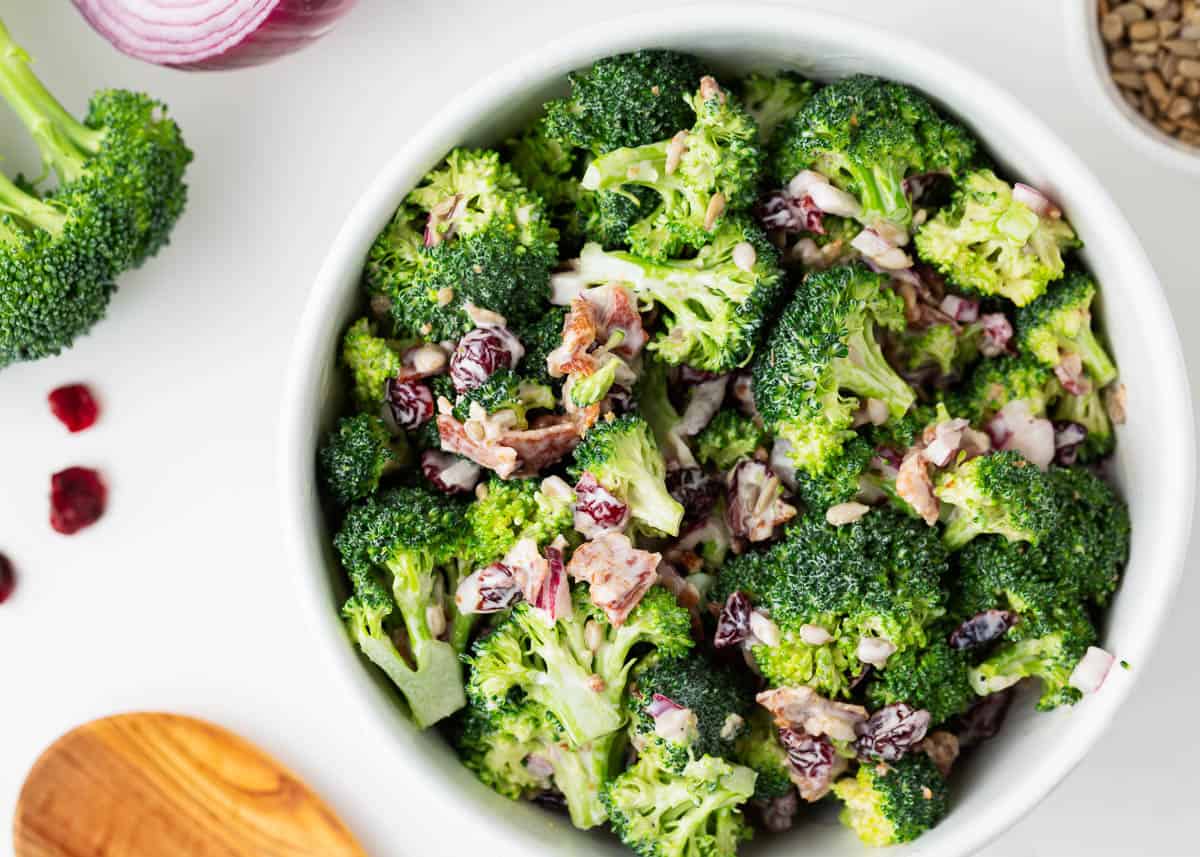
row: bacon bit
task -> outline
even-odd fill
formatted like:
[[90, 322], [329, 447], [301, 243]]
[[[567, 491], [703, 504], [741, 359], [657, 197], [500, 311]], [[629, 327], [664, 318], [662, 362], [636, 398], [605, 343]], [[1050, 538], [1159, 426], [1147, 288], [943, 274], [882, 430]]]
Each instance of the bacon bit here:
[[597, 341], [602, 343], [608, 341], [617, 333], [621, 334], [620, 342], [609, 351], [627, 360], [636, 356], [648, 340], [636, 303], [629, 289], [618, 283], [609, 284], [585, 290], [580, 295], [594, 306], [596, 315]]
[[547, 368], [550, 375], [556, 378], [579, 372], [581, 368], [593, 369], [595, 363], [588, 355], [588, 350], [596, 341], [598, 334], [598, 325], [594, 305], [585, 298], [582, 293], [571, 302], [570, 308], [564, 320], [561, 344], [549, 353], [547, 360]]
[[946, 467], [952, 462], [961, 445], [964, 431], [970, 426], [967, 420], [959, 418], [937, 423], [924, 429], [923, 436], [926, 445], [921, 453], [924, 458], [936, 467]]
[[716, 222], [725, 210], [726, 204], [726, 199], [723, 193], [718, 192], [712, 196], [705, 212], [704, 227], [705, 231], [710, 232], [714, 229]]
[[[499, 439], [500, 445], [514, 450], [520, 463], [516, 476], [524, 478], [536, 476], [543, 469], [557, 462], [577, 446], [584, 430], [578, 422], [568, 417], [549, 415], [534, 427], [526, 430], [513, 430], [502, 433]], [[598, 406], [592, 406], [592, 423], [598, 413]]]
[[857, 727], [868, 719], [867, 710], [862, 706], [832, 701], [820, 696], [809, 686], [777, 688], [761, 692], [755, 697], [757, 702], [771, 712], [777, 726], [799, 730], [814, 736], [827, 735], [834, 740], [853, 741], [857, 738]]
[[1118, 382], [1107, 387], [1104, 392], [1104, 403], [1109, 417], [1114, 425], [1125, 425], [1127, 417], [1127, 390], [1124, 384]]
[[494, 471], [502, 478], [534, 476], [543, 468], [559, 460], [577, 445], [581, 436], [577, 423], [568, 418], [560, 416], [538, 427], [523, 430], [502, 429], [492, 438], [487, 437], [482, 427], [474, 421], [470, 421], [477, 431], [469, 432], [466, 426], [444, 410], [436, 417], [442, 448], [460, 455]]
[[676, 133], [668, 144], [666, 151], [666, 159], [665, 170], [668, 175], [672, 175], [677, 169], [680, 163], [682, 157], [687, 151], [688, 132], [685, 129]]
[[603, 610], [613, 625], [621, 625], [657, 578], [657, 569], [661, 560], [661, 554], [636, 549], [625, 535], [617, 533], [606, 533], [576, 549], [567, 567], [568, 573], [575, 578], [590, 583], [590, 601]]
[[466, 430], [465, 426], [451, 415], [443, 413], [437, 416], [437, 425], [443, 449], [458, 454], [494, 471], [502, 478], [509, 478], [518, 470], [519, 462], [516, 450], [497, 443], [486, 443], [482, 437], [472, 437]]
[[1085, 378], [1081, 355], [1075, 352], [1068, 352], [1060, 355], [1060, 361], [1054, 368], [1054, 372], [1066, 393], [1077, 396], [1085, 395], [1091, 391], [1090, 382]]
[[723, 105], [726, 97], [724, 92], [716, 80], [712, 76], [706, 75], [701, 78], [699, 88], [699, 93], [702, 99], [706, 101], [716, 97]]
[[938, 520], [940, 512], [940, 504], [933, 492], [932, 482], [929, 475], [927, 463], [920, 449], [914, 448], [907, 453], [900, 466], [896, 480], [896, 492], [928, 525], [933, 526]]
[[928, 734], [916, 747], [917, 750], [923, 752], [930, 758], [941, 773], [943, 777], [948, 777], [960, 752], [960, 745], [957, 736], [947, 731], [939, 730]]

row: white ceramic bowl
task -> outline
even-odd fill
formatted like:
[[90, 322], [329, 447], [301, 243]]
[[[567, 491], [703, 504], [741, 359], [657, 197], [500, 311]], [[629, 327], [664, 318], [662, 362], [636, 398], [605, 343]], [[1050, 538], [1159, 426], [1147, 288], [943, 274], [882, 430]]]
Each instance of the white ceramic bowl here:
[[[389, 731], [405, 770], [401, 781], [419, 783], [424, 813], [442, 814], [436, 839], [387, 843], [396, 853], [451, 854], [486, 843], [488, 857], [513, 855], [626, 853], [613, 840], [581, 834], [536, 807], [504, 801], [473, 782], [436, 734], [418, 735], [403, 717], [391, 691], [357, 655], [345, 637], [337, 614], [344, 587], [332, 556], [315, 486], [314, 449], [340, 403], [335, 357], [340, 334], [360, 305], [359, 275], [368, 247], [412, 185], [455, 144], [492, 144], [534, 114], [543, 101], [565, 90], [564, 74], [605, 55], [650, 46], [694, 51], [727, 72], [790, 67], [825, 80], [865, 71], [906, 82], [923, 90], [966, 121], [1012, 174], [1046, 191], [1061, 204], [1088, 246], [1086, 260], [1104, 288], [1103, 315], [1129, 394], [1130, 421], [1122, 430], [1113, 472], [1131, 505], [1134, 533], [1131, 563], [1104, 630], [1104, 645], [1134, 666], [1133, 672], [1115, 668], [1102, 691], [1071, 709], [1035, 715], [1027, 704], [1012, 712], [1002, 737], [984, 746], [956, 776], [952, 811], [939, 827], [897, 854], [964, 855], [981, 846], [1041, 801], [1099, 738], [1146, 662], [1182, 568], [1193, 501], [1194, 439], [1188, 387], [1178, 340], [1158, 282], [1134, 234], [1102, 186], [1063, 143], [1011, 96], [928, 48], [845, 19], [778, 7], [729, 6], [645, 15], [595, 27], [539, 49], [455, 99], [384, 167], [351, 214], [317, 275], [288, 372], [280, 435], [281, 504], [285, 534], [316, 632], [324, 639], [335, 667], [355, 688], [345, 705], [366, 710]], [[827, 813], [785, 837], [764, 838], [753, 854], [819, 853], [831, 857], [864, 853], [858, 842]], [[361, 800], [379, 804], [380, 793], [364, 783]]]
[[1086, 98], [1125, 139], [1161, 163], [1170, 167], [1200, 174], [1200, 148], [1183, 142], [1165, 133], [1126, 102], [1112, 78], [1098, 24], [1098, 0], [1069, 0], [1062, 5], [1068, 43], [1076, 78]]

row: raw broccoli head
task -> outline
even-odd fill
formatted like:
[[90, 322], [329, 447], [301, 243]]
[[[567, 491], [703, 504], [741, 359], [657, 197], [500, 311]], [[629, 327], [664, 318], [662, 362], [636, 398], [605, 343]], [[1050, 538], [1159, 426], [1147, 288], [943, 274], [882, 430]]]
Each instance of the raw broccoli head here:
[[781, 71], [774, 74], [751, 73], [741, 80], [737, 88], [740, 98], [746, 109], [755, 120], [758, 127], [760, 141], [766, 143], [773, 135], [774, 130], [784, 122], [794, 117], [815, 92], [817, 88], [815, 83], [792, 71]]
[[[926, 627], [944, 612], [944, 597], [940, 583], [947, 566], [946, 553], [931, 529], [904, 514], [881, 507], [852, 524], [835, 528], [811, 514], [790, 525], [781, 539], [763, 552], [742, 554], [728, 561], [718, 577], [713, 599], [722, 602], [734, 591], [744, 592], [757, 606], [766, 610], [783, 633], [779, 646], [756, 645], [752, 651], [759, 670], [772, 686], [810, 685], [828, 696], [846, 695], [862, 666], [855, 654], [862, 637], [887, 639], [899, 650], [927, 644]], [[801, 629], [808, 625], [826, 630], [830, 641], [815, 645], [802, 640]]]
[[371, 248], [364, 276], [366, 289], [371, 295], [388, 301], [397, 330], [429, 340], [456, 339], [474, 326], [463, 308], [468, 301], [510, 319], [535, 318], [548, 303], [548, 272], [557, 260], [556, 233], [539, 198], [524, 187], [513, 168], [501, 161], [496, 151], [456, 149], [413, 190]]
[[[476, 642], [469, 658], [470, 674], [467, 691], [474, 705], [489, 711], [504, 708], [519, 700], [529, 700], [551, 711], [572, 746], [580, 746], [624, 727], [627, 719], [622, 704], [627, 678], [640, 649], [653, 647], [666, 656], [680, 656], [691, 648], [690, 616], [664, 588], [652, 586], [622, 625], [613, 627], [600, 609], [590, 603], [585, 586], [574, 588], [572, 615], [552, 621], [522, 601], [487, 635]], [[591, 648], [586, 629], [592, 623], [601, 630], [599, 643]]]
[[540, 706], [527, 701], [513, 707], [487, 711], [473, 706], [467, 709], [457, 747], [464, 765], [474, 772], [483, 783], [510, 799], [531, 798], [552, 790], [562, 794], [573, 824], [580, 829], [588, 829], [604, 822], [607, 815], [599, 796], [613, 769], [615, 752], [623, 747], [622, 734], [618, 732], [577, 747], [570, 747], [553, 715]]
[[909, 329], [903, 332], [899, 338], [899, 348], [905, 367], [911, 372], [934, 368], [945, 378], [958, 378], [980, 355], [979, 347], [982, 329], [977, 325], [959, 327], [949, 324], [935, 324], [921, 330]]
[[679, 774], [661, 765], [655, 753], [643, 756], [630, 768], [606, 786], [601, 795], [614, 831], [621, 841], [642, 857], [734, 857], [740, 843], [751, 838], [752, 831], [743, 818], [740, 808], [754, 793], [756, 776], [753, 770], [710, 756], [691, 761]]
[[772, 171], [777, 182], [784, 185], [802, 170], [812, 170], [827, 176], [833, 184], [855, 196], [863, 207], [859, 219], [869, 227], [883, 222], [906, 230], [912, 221], [912, 202], [904, 181], [906, 177], [937, 171], [956, 177], [968, 167], [976, 153], [976, 140], [960, 125], [942, 116], [924, 97], [908, 86], [858, 74], [818, 90], [793, 117], [776, 130]]
[[967, 676], [971, 663], [967, 652], [951, 648], [947, 640], [951, 627], [940, 624], [930, 631], [928, 644], [924, 647], [907, 649], [891, 656], [883, 669], [875, 673], [866, 688], [867, 699], [872, 709], [900, 702], [906, 703], [914, 708], [927, 710], [931, 716], [931, 725], [935, 726], [965, 712], [978, 700]]
[[379, 410], [387, 399], [387, 383], [397, 377], [402, 367], [401, 354], [385, 339], [376, 335], [374, 325], [366, 318], [361, 318], [351, 325], [344, 336], [342, 344], [342, 362], [349, 370], [351, 375], [354, 401], [360, 409], [374, 412]]
[[720, 471], [728, 471], [740, 458], [752, 456], [756, 450], [767, 442], [768, 435], [754, 420], [735, 408], [724, 408], [717, 413], [703, 430], [695, 438], [696, 457], [703, 463], [714, 465]]
[[[711, 662], [694, 651], [684, 657], [670, 658], [655, 656], [643, 660], [633, 672], [629, 686], [629, 700], [633, 728], [645, 752], [658, 752], [664, 765], [681, 772], [689, 761], [707, 755], [731, 758], [737, 737], [743, 732], [745, 720], [754, 705], [754, 687], [747, 671]], [[654, 718], [647, 713], [657, 694], [690, 711], [695, 718], [695, 727], [676, 738], [664, 738], [656, 733]]]
[[1054, 419], [1058, 421], [1066, 421], [1078, 424], [1086, 431], [1086, 438], [1077, 450], [1078, 460], [1085, 463], [1096, 461], [1109, 455], [1115, 447], [1116, 439], [1113, 426], [1103, 399], [1103, 392], [1093, 385], [1091, 389], [1080, 395], [1064, 394], [1057, 400], [1053, 412]]
[[769, 713], [761, 707], [752, 710], [748, 719], [747, 727], [737, 741], [732, 760], [755, 771], [757, 775], [754, 798], [758, 800], [768, 800], [788, 795], [794, 787], [790, 777], [790, 764], [787, 752], [779, 741], [778, 729]]
[[1009, 402], [1023, 400], [1028, 404], [1030, 413], [1036, 416], [1044, 416], [1052, 400], [1058, 395], [1060, 389], [1053, 373], [1025, 354], [981, 361], [968, 378], [963, 389], [951, 396], [951, 409], [955, 414], [968, 418], [973, 424], [982, 425]]
[[403, 437], [393, 437], [380, 418], [369, 414], [359, 414], [342, 418], [327, 436], [318, 456], [322, 478], [329, 495], [340, 505], [345, 506], [365, 498], [377, 489], [381, 478], [390, 471], [403, 465], [408, 460], [408, 449]]
[[1094, 333], [1092, 325], [1091, 305], [1096, 293], [1095, 281], [1082, 271], [1072, 270], [1062, 282], [1047, 289], [1042, 296], [1017, 312], [1015, 320], [1016, 335], [1019, 346], [1045, 366], [1056, 367], [1067, 354], [1078, 354], [1089, 378], [1097, 388], [1106, 386], [1116, 378], [1117, 370], [1111, 358]]
[[886, 362], [876, 335], [876, 327], [900, 330], [904, 328], [903, 301], [886, 286], [887, 278], [855, 263], [809, 274], [780, 317], [753, 366], [755, 402], [766, 426], [792, 443], [791, 456], [797, 467], [815, 475], [820, 475], [852, 436], [852, 416], [859, 402], [855, 395], [883, 400], [894, 418], [902, 416], [916, 400], [913, 390]]
[[1053, 534], [1058, 524], [1060, 511], [1049, 478], [1016, 451], [1002, 451], [969, 460], [939, 475], [934, 493], [942, 503], [953, 507], [943, 534], [943, 541], [950, 550], [958, 550], [978, 535], [986, 533], [1002, 535], [1010, 540], [1037, 543]]
[[546, 126], [548, 135], [599, 155], [623, 147], [638, 146], [669, 137], [677, 131], [689, 127], [695, 117], [683, 99], [694, 91], [705, 69], [698, 57], [669, 50], [643, 50], [599, 59], [588, 71], [570, 73], [571, 95], [546, 104]]
[[945, 782], [933, 762], [923, 753], [910, 753], [897, 762], [877, 765], [861, 765], [855, 777], [846, 777], [834, 784], [833, 791], [846, 804], [839, 819], [857, 834], [864, 843], [871, 846], [883, 846], [912, 841], [934, 827], [948, 812], [948, 792]]
[[591, 162], [581, 182], [586, 191], [623, 192], [634, 186], [650, 189], [658, 195], [657, 207], [647, 209], [628, 230], [628, 239], [634, 253], [645, 258], [666, 260], [688, 249], [698, 249], [712, 240], [714, 225], [721, 223], [723, 212], [745, 209], [755, 201], [762, 162], [756, 123], [732, 96], [722, 91], [711, 79], [707, 79], [689, 100], [696, 115], [681, 149], [673, 131], [667, 138], [645, 145], [614, 150]]
[[1002, 296], [1022, 307], [1044, 293], [1048, 284], [1062, 276], [1064, 269], [1063, 251], [1080, 246], [1074, 232], [1065, 220], [1040, 215], [1012, 196], [1012, 187], [988, 170], [978, 170], [965, 176], [950, 205], [924, 224], [915, 236], [915, 244], [921, 258], [932, 264], [956, 286], [985, 295]]
[[486, 491], [465, 510], [470, 562], [476, 568], [501, 559], [520, 539], [531, 538], [542, 548], [560, 535], [569, 536], [573, 531], [573, 516], [570, 498], [560, 498], [542, 490], [540, 481], [536, 479], [503, 479], [493, 476], [486, 484]]
[[665, 485], [665, 463], [649, 426], [641, 416], [628, 414], [618, 418], [600, 421], [590, 429], [574, 452], [573, 477], [577, 479], [585, 472], [591, 473], [601, 485], [628, 506], [632, 517], [659, 532], [674, 535], [678, 534], [684, 511], [682, 505], [671, 496]]
[[550, 306], [533, 319], [515, 319], [511, 321], [513, 331], [518, 337], [525, 349], [525, 353], [517, 368], [521, 375], [529, 381], [547, 385], [554, 389], [562, 380], [553, 378], [549, 374], [547, 366], [547, 356], [562, 343], [562, 334], [567, 308], [559, 306]]
[[187, 192], [181, 177], [192, 155], [183, 142], [178, 127], [165, 116], [165, 106], [149, 97], [117, 89], [95, 93], [83, 123], [70, 116], [31, 71], [28, 57], [0, 23], [0, 92], [35, 140], [47, 171], [57, 174], [57, 187], [51, 192], [40, 192], [31, 181], [0, 179], [0, 365], [59, 354], [103, 316], [119, 273], [138, 265], [160, 248], [183, 208]]
[[461, 421], [467, 420], [474, 404], [480, 406], [488, 415], [506, 411], [512, 412], [514, 426], [522, 429], [528, 426], [527, 414], [534, 410], [553, 410], [558, 404], [553, 392], [548, 385], [524, 379], [511, 369], [503, 368], [495, 372], [479, 385], [458, 396], [452, 414]]
[[874, 448], [860, 436], [854, 436], [849, 439], [840, 451], [827, 459], [824, 467], [816, 476], [802, 469], [797, 469], [794, 474], [795, 494], [802, 501], [809, 511], [823, 514], [830, 507], [853, 500], [861, 493], [863, 477], [874, 455]]

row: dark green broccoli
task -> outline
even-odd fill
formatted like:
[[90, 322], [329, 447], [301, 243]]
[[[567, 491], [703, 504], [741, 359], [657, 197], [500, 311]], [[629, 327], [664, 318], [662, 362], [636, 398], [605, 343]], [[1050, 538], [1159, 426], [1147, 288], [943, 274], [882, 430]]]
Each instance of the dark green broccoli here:
[[[691, 648], [690, 616], [664, 588], [652, 586], [621, 626], [610, 625], [603, 612], [589, 602], [587, 587], [577, 586], [573, 592], [573, 613], [554, 622], [522, 601], [491, 632], [476, 642], [469, 658], [470, 672], [467, 691], [474, 705], [488, 711], [506, 708], [523, 699], [537, 703], [551, 712], [571, 744], [577, 747], [610, 734], [627, 724], [622, 702], [629, 672], [636, 660], [635, 650], [650, 646], [667, 656], [680, 656]], [[588, 625], [598, 628], [599, 642], [591, 639], [597, 632], [587, 632]]]
[[905, 366], [910, 372], [917, 372], [923, 369], [936, 368], [943, 377], [959, 378], [979, 357], [982, 328], [978, 323], [965, 326], [959, 326], [945, 323], [932, 325], [923, 329], [907, 329], [899, 337], [900, 352]]
[[624, 748], [623, 734], [616, 732], [577, 747], [570, 746], [553, 716], [541, 706], [526, 701], [516, 706], [487, 711], [471, 706], [465, 713], [465, 723], [456, 745], [464, 765], [475, 773], [483, 783], [504, 796], [514, 800], [532, 798], [551, 790], [562, 793], [573, 824], [580, 829], [588, 829], [603, 823], [607, 817], [599, 792], [617, 769], [616, 755]]
[[706, 69], [698, 57], [669, 50], [642, 50], [599, 59], [589, 70], [569, 73], [571, 95], [546, 104], [546, 128], [549, 135], [597, 155], [624, 147], [638, 146], [665, 138], [691, 126], [695, 116], [684, 99], [693, 92]]
[[387, 383], [397, 377], [402, 368], [401, 353], [388, 340], [376, 335], [375, 327], [368, 318], [360, 318], [350, 326], [343, 338], [341, 355], [343, 364], [349, 369], [351, 375], [354, 401], [357, 407], [363, 410], [377, 412], [387, 400]]
[[465, 505], [454, 498], [418, 487], [393, 488], [352, 508], [334, 541], [355, 593], [343, 609], [351, 635], [368, 658], [385, 671], [405, 697], [417, 725], [423, 729], [465, 705], [458, 652], [441, 637], [446, 627], [446, 593], [453, 593], [457, 587], [463, 541]]
[[498, 370], [477, 386], [458, 396], [453, 412], [456, 419], [463, 421], [467, 419], [473, 406], [478, 405], [488, 414], [495, 414], [502, 411], [512, 412], [514, 427], [523, 429], [528, 426], [527, 414], [534, 410], [553, 410], [558, 404], [552, 389], [548, 385], [526, 380], [510, 369], [503, 368]]
[[829, 457], [820, 473], [814, 475], [803, 469], [797, 469], [794, 474], [795, 489], [793, 493], [801, 500], [810, 512], [824, 513], [829, 507], [854, 500], [862, 493], [864, 477], [874, 455], [874, 449], [863, 437], [855, 436], [846, 442], [841, 451]]
[[517, 368], [521, 375], [531, 381], [547, 385], [555, 388], [562, 380], [550, 377], [547, 366], [547, 356], [562, 343], [562, 331], [568, 307], [553, 306], [548, 308], [535, 319], [514, 319], [509, 322], [525, 349], [525, 353]]
[[561, 497], [542, 489], [540, 479], [503, 479], [493, 476], [466, 512], [470, 562], [476, 569], [500, 559], [522, 538], [531, 538], [541, 547], [548, 545], [559, 535], [568, 536], [573, 533], [573, 498], [569, 494]]
[[[754, 706], [754, 687], [746, 670], [711, 662], [694, 651], [683, 657], [652, 656], [643, 660], [633, 671], [629, 686], [629, 703], [635, 745], [645, 750], [651, 746], [660, 754], [662, 763], [680, 773], [689, 761], [707, 755], [732, 758], [736, 740], [744, 730], [745, 720]], [[691, 712], [687, 725], [678, 735], [664, 737], [656, 731], [656, 720], [647, 711], [663, 698]]]
[[902, 417], [916, 400], [914, 391], [886, 362], [877, 338], [876, 327], [902, 331], [905, 323], [902, 299], [887, 287], [887, 277], [856, 263], [810, 273], [783, 312], [753, 366], [753, 386], [756, 404], [766, 426], [791, 444], [790, 457], [798, 468], [819, 476], [853, 436], [851, 427], [860, 396], [883, 400], [893, 418]]
[[846, 695], [863, 665], [857, 655], [863, 638], [888, 640], [898, 652], [927, 644], [927, 626], [944, 613], [944, 596], [940, 582], [947, 570], [947, 556], [932, 528], [888, 508], [874, 509], [856, 523], [835, 528], [812, 514], [794, 522], [785, 530], [784, 537], [762, 552], [741, 554], [726, 562], [718, 577], [712, 600], [723, 603], [734, 590], [745, 593], [755, 605], [765, 609], [782, 632], [779, 645], [754, 645], [752, 652], [760, 672], [772, 686], [810, 685], [827, 696]]
[[735, 408], [724, 408], [717, 413], [708, 424], [695, 438], [696, 456], [702, 463], [711, 464], [721, 471], [729, 470], [740, 458], [752, 456], [757, 449], [768, 443], [768, 434], [754, 420]]
[[360, 414], [342, 418], [328, 434], [318, 454], [320, 470], [326, 489], [337, 504], [345, 506], [362, 499], [375, 492], [382, 477], [408, 463], [409, 451], [404, 437], [391, 435], [381, 418], [368, 414]]
[[790, 764], [787, 752], [779, 741], [778, 728], [766, 709], [759, 707], [752, 711], [748, 719], [747, 728], [737, 740], [733, 756], [734, 761], [755, 771], [757, 775], [754, 798], [758, 800], [768, 800], [788, 795], [794, 787], [790, 777]]
[[943, 534], [943, 541], [949, 550], [958, 550], [978, 535], [986, 533], [1002, 535], [1010, 540], [1037, 543], [1054, 532], [1059, 520], [1059, 512], [1051, 483], [1047, 476], [1016, 451], [1003, 451], [971, 459], [941, 474], [936, 481], [934, 493], [942, 503], [953, 507]]
[[118, 89], [95, 92], [82, 123], [70, 115], [32, 72], [27, 56], [0, 22], [0, 93], [35, 140], [47, 172], [56, 174], [57, 188], [41, 192], [34, 182], [0, 176], [0, 350], [0, 365], [58, 354], [102, 318], [119, 274], [140, 264], [164, 245], [187, 200], [183, 174], [192, 157], [175, 123], [166, 117], [166, 106], [144, 95]]
[[948, 810], [948, 791], [944, 780], [933, 762], [924, 753], [910, 753], [899, 761], [885, 765], [861, 765], [855, 777], [846, 777], [834, 784], [833, 792], [846, 804], [840, 815], [841, 822], [851, 828], [865, 844], [877, 847], [912, 841], [938, 824]]
[[513, 168], [502, 162], [495, 151], [456, 149], [412, 191], [370, 249], [363, 282], [374, 303], [387, 303], [397, 331], [431, 340], [456, 339], [474, 326], [464, 307], [469, 302], [510, 319], [536, 318], [549, 305], [549, 271], [557, 260], [556, 234], [539, 198], [524, 187]]
[[1104, 402], [1102, 391], [1093, 386], [1081, 395], [1063, 394], [1057, 401], [1053, 410], [1053, 416], [1056, 421], [1065, 421], [1074, 423], [1082, 427], [1086, 433], [1086, 438], [1076, 451], [1078, 460], [1085, 463], [1094, 461], [1105, 457], [1114, 450], [1116, 439], [1114, 429]]
[[929, 631], [929, 641], [925, 647], [907, 649], [891, 656], [882, 670], [875, 672], [866, 689], [867, 699], [873, 709], [900, 702], [928, 711], [931, 716], [931, 726], [935, 726], [967, 711], [978, 700], [967, 676], [971, 661], [968, 653], [951, 647], [947, 641], [952, 626], [940, 624]]
[[643, 259], [624, 252], [605, 252], [596, 244], [587, 244], [569, 271], [554, 275], [567, 283], [586, 285], [619, 282], [627, 283], [643, 305], [656, 303], [665, 314], [663, 329], [648, 347], [670, 365], [686, 364], [705, 371], [725, 372], [749, 362], [761, 329], [765, 326], [782, 286], [782, 273], [778, 266], [778, 252], [748, 218], [730, 218], [716, 230], [709, 243], [692, 258], [659, 262]]
[[574, 452], [573, 477], [578, 478], [585, 472], [591, 473], [601, 485], [629, 507], [631, 517], [658, 532], [677, 536], [684, 512], [682, 505], [671, 496], [665, 485], [665, 463], [647, 421], [638, 415], [628, 414], [611, 420], [601, 420], [589, 430]]
[[661, 261], [702, 247], [712, 239], [715, 226], [721, 223], [728, 212], [741, 211], [754, 204], [763, 160], [755, 122], [732, 96], [722, 91], [713, 79], [705, 78], [696, 94], [689, 99], [696, 115], [684, 142], [673, 136], [644, 145], [614, 150], [591, 162], [581, 184], [588, 191], [619, 192], [635, 186], [653, 190], [659, 198], [656, 207], [648, 208], [626, 233], [629, 243], [635, 255]]
[[815, 83], [792, 71], [781, 71], [774, 74], [751, 73], [740, 81], [737, 90], [746, 109], [756, 121], [761, 142], [768, 142], [779, 125], [793, 118], [811, 97], [817, 88]]
[[786, 184], [802, 170], [812, 170], [827, 176], [833, 184], [856, 197], [862, 207], [857, 219], [869, 228], [882, 224], [907, 231], [912, 219], [912, 201], [904, 179], [917, 174], [941, 172], [954, 177], [962, 173], [975, 157], [976, 140], [959, 124], [942, 116], [924, 97], [908, 86], [858, 74], [819, 89], [793, 118], [781, 125], [775, 133], [772, 172], [778, 184]]
[[689, 762], [679, 774], [662, 765], [656, 754], [644, 754], [634, 765], [606, 786], [602, 796], [613, 830], [623, 842], [641, 857], [734, 857], [740, 843], [751, 838], [752, 830], [744, 820], [740, 808], [754, 794], [756, 774], [753, 770], [708, 755]]
[[1074, 232], [1064, 219], [1039, 215], [1024, 203], [1013, 198], [1012, 187], [988, 170], [978, 170], [964, 177], [950, 204], [920, 228], [915, 237], [915, 246], [921, 258], [933, 265], [957, 287], [985, 295], [1002, 296], [1021, 306], [1028, 304], [1044, 292], [1048, 284], [1062, 276], [1064, 269], [1063, 251], [1079, 246]]
[[949, 397], [949, 408], [955, 415], [967, 418], [975, 425], [983, 425], [1009, 402], [1021, 400], [1028, 404], [1030, 413], [1035, 416], [1044, 416], [1050, 404], [1061, 390], [1053, 373], [1025, 354], [981, 361], [967, 379], [963, 387]]
[[1015, 319], [1016, 338], [1019, 346], [1044, 365], [1055, 368], [1068, 356], [1078, 355], [1089, 379], [1096, 387], [1104, 388], [1118, 376], [1116, 366], [1093, 331], [1091, 308], [1096, 292], [1095, 280], [1081, 271], [1072, 270], [1062, 282], [1050, 288], [1039, 298], [1017, 312]]

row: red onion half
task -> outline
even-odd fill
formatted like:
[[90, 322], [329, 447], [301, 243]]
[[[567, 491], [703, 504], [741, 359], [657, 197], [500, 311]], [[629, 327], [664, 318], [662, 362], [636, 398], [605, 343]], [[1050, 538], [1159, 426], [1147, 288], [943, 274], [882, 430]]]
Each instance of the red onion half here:
[[123, 53], [154, 64], [201, 70], [228, 69], [261, 64], [304, 47], [329, 32], [339, 18], [355, 5], [356, 0], [73, 0], [92, 27]]

